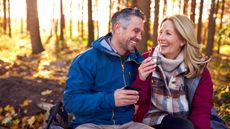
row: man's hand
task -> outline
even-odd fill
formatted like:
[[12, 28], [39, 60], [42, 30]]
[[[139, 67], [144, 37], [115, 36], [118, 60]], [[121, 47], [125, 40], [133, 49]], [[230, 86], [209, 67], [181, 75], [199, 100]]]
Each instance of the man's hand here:
[[114, 93], [115, 104], [117, 108], [118, 107], [125, 106], [134, 104], [138, 101], [139, 97], [139, 95], [138, 91], [132, 90], [126, 90], [123, 88], [119, 89], [117, 89]]

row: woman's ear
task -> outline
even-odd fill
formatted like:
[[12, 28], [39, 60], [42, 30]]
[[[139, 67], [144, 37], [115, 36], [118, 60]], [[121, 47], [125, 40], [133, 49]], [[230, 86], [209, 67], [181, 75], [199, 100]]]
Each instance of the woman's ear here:
[[183, 42], [179, 45], [182, 47], [187, 43]]

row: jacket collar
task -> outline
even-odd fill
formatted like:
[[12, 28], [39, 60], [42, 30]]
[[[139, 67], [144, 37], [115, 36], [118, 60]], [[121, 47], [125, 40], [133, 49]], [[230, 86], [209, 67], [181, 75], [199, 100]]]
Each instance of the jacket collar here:
[[[112, 37], [112, 33], [111, 32], [106, 35], [101, 37], [97, 40], [95, 40], [92, 44], [93, 48], [94, 48], [106, 54], [115, 56], [120, 58], [120, 54], [119, 56], [114, 49], [113, 49], [109, 43], [108, 39]], [[130, 52], [130, 53], [126, 61], [133, 61], [137, 63], [138, 64], [140, 64], [144, 59], [137, 50], [136, 48], [134, 51]]]

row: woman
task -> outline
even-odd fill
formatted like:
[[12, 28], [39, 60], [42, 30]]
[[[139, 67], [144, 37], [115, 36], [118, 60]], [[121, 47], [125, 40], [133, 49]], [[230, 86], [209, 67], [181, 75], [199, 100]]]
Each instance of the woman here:
[[[197, 42], [193, 22], [185, 16], [181, 15], [173, 15], [163, 19], [160, 25], [160, 29], [158, 39], [159, 44], [151, 52], [144, 54], [145, 59], [139, 67], [138, 70], [139, 73], [136, 79], [132, 85], [140, 90], [139, 92], [140, 98], [137, 104], [137, 110], [133, 120], [150, 125], [158, 129], [210, 129], [210, 119], [211, 109], [213, 105], [212, 99], [213, 87], [210, 75], [206, 66], [210, 59], [202, 55], [199, 51], [200, 48]], [[188, 86], [192, 87], [198, 84], [193, 98], [190, 103], [188, 96], [188, 92], [186, 90], [187, 85], [186, 80], [196, 80]], [[154, 61], [152, 57], [157, 57], [158, 61]]]

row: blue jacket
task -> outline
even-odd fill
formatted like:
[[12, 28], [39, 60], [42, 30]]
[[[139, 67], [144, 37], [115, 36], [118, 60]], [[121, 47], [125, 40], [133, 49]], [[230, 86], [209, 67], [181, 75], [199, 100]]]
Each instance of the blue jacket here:
[[74, 128], [80, 124], [89, 123], [108, 125], [119, 124], [123, 124], [127, 122], [132, 121], [132, 117], [134, 112], [134, 107], [133, 105], [121, 107], [116, 107], [114, 99], [114, 92], [116, 89], [124, 87], [126, 85], [130, 85], [133, 80], [135, 79], [136, 75], [137, 64], [140, 64], [143, 59], [141, 55], [136, 51], [131, 52], [127, 59], [123, 62], [118, 54], [116, 54], [110, 46], [107, 39], [113, 35], [110, 33], [105, 36], [100, 38], [93, 42], [93, 47], [89, 49], [75, 58], [70, 66], [69, 71], [66, 82], [66, 88], [64, 92], [64, 106], [66, 111], [74, 114], [74, 119], [72, 123], [72, 127]]

